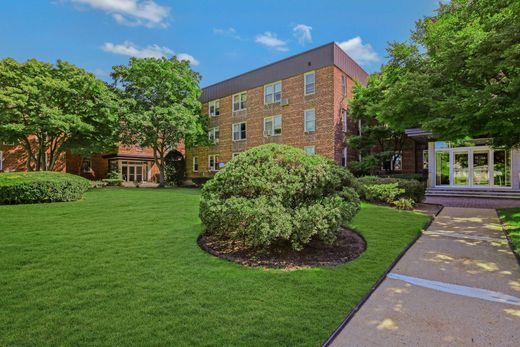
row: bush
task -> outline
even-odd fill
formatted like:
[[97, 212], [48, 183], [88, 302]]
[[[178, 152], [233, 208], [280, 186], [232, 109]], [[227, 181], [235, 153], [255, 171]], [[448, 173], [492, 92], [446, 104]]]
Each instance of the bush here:
[[46, 203], [49, 202], [72, 201], [80, 199], [83, 195], [91, 186], [90, 181], [82, 177], [70, 174], [57, 172], [32, 172], [20, 173], [17, 172], [13, 173], [0, 173], [0, 204]]
[[425, 182], [427, 179], [427, 175], [419, 173], [393, 173], [395, 174], [381, 175], [381, 177], [389, 178], [393, 178], [411, 180], [415, 180], [421, 182]]
[[121, 186], [124, 181], [123, 179], [119, 178], [114, 179], [110, 178], [106, 178], [108, 179], [104, 179], [101, 181], [107, 184], [105, 185], [112, 186]]
[[107, 183], [102, 181], [98, 181], [100, 180], [96, 181], [90, 181], [91, 188], [102, 188], [108, 185], [107, 184]]
[[393, 202], [397, 199], [404, 193], [404, 189], [399, 188], [397, 183], [388, 183], [386, 184], [380, 184], [366, 185], [364, 188], [364, 195], [366, 200], [373, 202], [384, 202], [389, 204]]
[[200, 218], [206, 226], [206, 233], [226, 239], [240, 241], [246, 246], [255, 249], [266, 249], [273, 246], [284, 246], [289, 245], [296, 250], [300, 250], [314, 238], [332, 244], [340, 231], [340, 225], [351, 220], [359, 209], [359, 198], [355, 190], [358, 186], [352, 174], [332, 161], [318, 155], [308, 155], [302, 150], [286, 145], [269, 144], [256, 147], [244, 152], [229, 163], [203, 186], [200, 207]]
[[116, 171], [111, 171], [107, 173], [106, 178], [107, 179], [114, 180], [118, 180], [116, 179], [122, 180], [122, 176], [120, 172]]
[[[409, 179], [391, 178], [380, 177], [374, 176], [365, 176], [358, 179], [358, 183], [361, 185], [360, 194], [363, 199], [367, 199], [366, 192], [368, 186], [390, 184], [397, 184], [397, 187], [404, 190], [397, 198], [402, 198], [411, 199], [416, 203], [420, 202], [424, 199], [425, 189], [424, 184], [416, 180]], [[386, 201], [380, 200], [380, 202], [388, 202]]]
[[411, 210], [413, 209], [415, 204], [413, 200], [411, 199], [399, 198], [401, 199], [392, 202], [392, 206], [393, 205], [397, 208], [403, 210]]
[[195, 186], [200, 187], [205, 186], [203, 185], [211, 179], [211, 177], [194, 177], [196, 178], [192, 178], [192, 181]]

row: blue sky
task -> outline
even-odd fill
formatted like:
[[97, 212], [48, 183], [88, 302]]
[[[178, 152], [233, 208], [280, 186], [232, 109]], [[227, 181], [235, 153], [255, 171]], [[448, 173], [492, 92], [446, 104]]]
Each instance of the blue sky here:
[[31, 58], [52, 62], [61, 58], [86, 69], [107, 81], [112, 66], [127, 63], [129, 56], [169, 56], [175, 54], [192, 61], [192, 67], [203, 75], [201, 85], [205, 86], [329, 42], [336, 41], [369, 72], [377, 71], [385, 59], [387, 42], [407, 40], [416, 20], [433, 13], [437, 5], [437, 0], [317, 0], [313, 1], [273, 0], [204, 1], [135, 0], [0, 0], [0, 59], [11, 57], [21, 61]]

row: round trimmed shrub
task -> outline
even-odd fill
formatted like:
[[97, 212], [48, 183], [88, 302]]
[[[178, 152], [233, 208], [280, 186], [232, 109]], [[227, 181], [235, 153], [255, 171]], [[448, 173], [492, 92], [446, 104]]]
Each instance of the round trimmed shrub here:
[[84, 193], [90, 188], [90, 181], [82, 177], [70, 174], [57, 172], [14, 172], [12, 173], [0, 173], [0, 204], [12, 204], [39, 203], [73, 201], [80, 199]]
[[313, 239], [320, 240], [332, 245], [339, 233], [341, 224], [349, 222], [360, 208], [356, 180], [351, 173], [327, 158], [317, 155], [308, 155], [302, 150], [286, 145], [268, 144], [249, 149], [231, 161], [203, 186], [200, 207], [200, 217], [206, 228], [206, 233], [225, 239], [240, 241], [246, 246], [255, 249], [266, 249], [270, 247], [290, 245], [294, 250], [300, 250]]

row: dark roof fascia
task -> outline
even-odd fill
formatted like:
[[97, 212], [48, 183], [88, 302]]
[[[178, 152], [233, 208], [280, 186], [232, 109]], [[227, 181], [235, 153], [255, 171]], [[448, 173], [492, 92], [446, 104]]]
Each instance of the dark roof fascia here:
[[107, 154], [102, 156], [102, 158], [107, 159], [132, 159], [139, 160], [152, 161], [154, 160], [153, 156], [139, 155], [123, 154], [114, 153], [110, 154]]
[[263, 85], [327, 66], [335, 65], [352, 78], [365, 84], [368, 78], [368, 74], [334, 42], [332, 42], [295, 55], [294, 55], [225, 80], [206, 87], [202, 89], [201, 102], [206, 102], [227, 96]]

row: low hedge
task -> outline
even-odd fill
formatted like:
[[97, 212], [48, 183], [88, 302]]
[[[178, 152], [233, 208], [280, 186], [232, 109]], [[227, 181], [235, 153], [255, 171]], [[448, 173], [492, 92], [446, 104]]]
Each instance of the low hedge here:
[[[423, 183], [412, 179], [392, 178], [388, 177], [368, 176], [358, 178], [358, 182], [361, 186], [360, 194], [363, 199], [376, 202], [388, 202], [387, 200], [388, 194], [387, 189], [380, 189], [378, 190], [386, 193], [378, 197], [374, 192], [378, 188], [366, 188], [378, 185], [395, 185], [395, 187], [398, 191], [396, 198], [410, 199], [417, 203], [423, 201], [425, 193], [425, 188]], [[366, 191], [370, 189], [370, 192]]]
[[90, 181], [82, 177], [66, 173], [52, 172], [15, 172], [13, 173], [0, 173], [0, 204], [12, 204], [39, 203], [73, 201], [80, 199], [83, 195], [91, 186]]
[[393, 173], [395, 174], [382, 175], [379, 177], [389, 178], [393, 178], [410, 180], [414, 180], [422, 182], [425, 182], [427, 179], [427, 175], [419, 173]]

